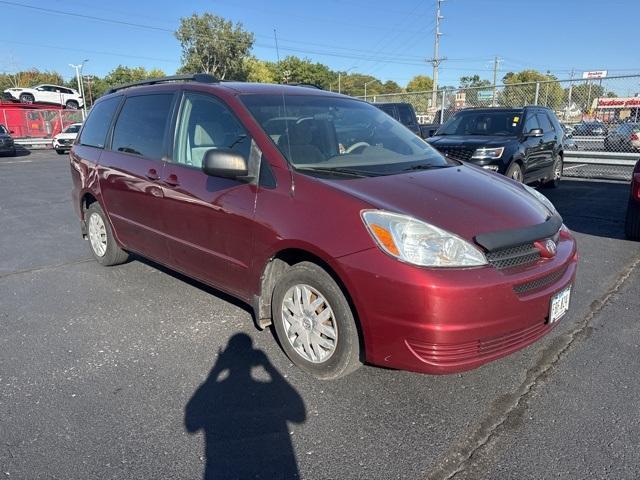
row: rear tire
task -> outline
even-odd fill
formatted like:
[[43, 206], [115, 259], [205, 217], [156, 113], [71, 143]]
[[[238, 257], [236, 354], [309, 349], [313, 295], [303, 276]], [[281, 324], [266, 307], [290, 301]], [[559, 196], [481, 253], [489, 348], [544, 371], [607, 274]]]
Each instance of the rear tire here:
[[548, 188], [555, 188], [559, 187], [562, 176], [563, 170], [563, 159], [562, 155], [558, 155], [553, 165], [552, 178], [548, 181], [544, 183], [544, 186]]
[[85, 212], [85, 217], [87, 228], [87, 237], [89, 241], [90, 250], [97, 262], [104, 266], [111, 266], [121, 264], [128, 260], [129, 254], [118, 246], [113, 234], [109, 221], [98, 203], [94, 201]]
[[348, 301], [339, 286], [325, 270], [312, 262], [301, 262], [291, 267], [284, 272], [274, 289], [272, 301], [272, 318], [278, 341], [288, 357], [296, 366], [319, 379], [327, 380], [336, 379], [347, 375], [361, 366], [359, 337], [353, 313]]
[[625, 233], [627, 238], [635, 240], [640, 240], [640, 203], [631, 199], [629, 199], [626, 216], [625, 225]]
[[509, 167], [504, 175], [511, 179], [520, 183], [523, 183], [523, 174], [521, 166], [517, 163], [513, 162]]
[[19, 96], [20, 103], [33, 103], [35, 100], [34, 96], [32, 94], [26, 93], [24, 93]]

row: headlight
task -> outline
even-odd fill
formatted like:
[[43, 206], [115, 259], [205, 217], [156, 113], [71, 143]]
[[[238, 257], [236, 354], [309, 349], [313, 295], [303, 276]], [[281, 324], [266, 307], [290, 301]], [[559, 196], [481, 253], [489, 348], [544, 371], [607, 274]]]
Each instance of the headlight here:
[[557, 210], [553, 204], [549, 199], [539, 192], [531, 187], [523, 184], [523, 186], [527, 191], [529, 193], [537, 199], [541, 203], [553, 214], [557, 214]]
[[453, 234], [437, 227], [411, 217], [379, 210], [367, 210], [362, 212], [363, 221], [377, 244], [385, 252], [402, 261], [420, 266], [435, 267], [466, 267], [486, 265], [487, 261], [482, 252], [468, 242]]
[[471, 158], [472, 159], [500, 159], [504, 151], [504, 147], [499, 147], [497, 148], [480, 148], [476, 149]]

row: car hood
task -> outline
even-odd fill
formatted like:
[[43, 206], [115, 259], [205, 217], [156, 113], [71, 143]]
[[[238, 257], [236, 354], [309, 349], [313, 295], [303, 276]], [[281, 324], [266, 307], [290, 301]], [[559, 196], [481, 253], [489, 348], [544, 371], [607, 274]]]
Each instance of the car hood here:
[[517, 140], [517, 137], [511, 136], [483, 136], [475, 135], [470, 136], [454, 135], [444, 135], [442, 136], [434, 136], [427, 139], [427, 142], [436, 148], [440, 147], [463, 146], [471, 148], [488, 147], [500, 147]]
[[77, 133], [61, 133], [54, 136], [54, 139], [74, 139], [77, 137]]
[[395, 175], [346, 180], [320, 180], [346, 193], [360, 199], [375, 208], [408, 215], [425, 221], [471, 241], [479, 234], [522, 228], [544, 223], [553, 214], [521, 186], [508, 179], [473, 166], [460, 166]]

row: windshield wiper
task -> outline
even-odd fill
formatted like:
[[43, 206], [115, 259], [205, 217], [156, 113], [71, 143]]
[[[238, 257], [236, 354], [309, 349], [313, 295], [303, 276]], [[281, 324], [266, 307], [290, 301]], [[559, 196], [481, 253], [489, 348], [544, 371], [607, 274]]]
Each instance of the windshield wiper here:
[[452, 166], [450, 165], [445, 165], [423, 164], [416, 164], [418, 165], [413, 165], [403, 169], [402, 171], [426, 170], [435, 169], [448, 168]]
[[356, 177], [363, 178], [367, 176], [364, 172], [336, 167], [331, 168], [327, 167], [324, 168], [320, 167], [296, 167], [296, 170], [305, 171], [317, 172], [322, 173], [327, 173], [329, 174], [334, 173], [352, 176]]

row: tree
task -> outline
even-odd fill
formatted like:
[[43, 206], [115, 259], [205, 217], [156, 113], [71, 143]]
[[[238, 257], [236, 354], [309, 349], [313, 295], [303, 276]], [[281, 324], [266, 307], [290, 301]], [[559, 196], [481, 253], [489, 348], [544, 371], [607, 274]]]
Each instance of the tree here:
[[48, 84], [63, 85], [64, 81], [62, 77], [58, 72], [52, 71], [41, 71], [35, 68], [32, 69], [18, 72], [14, 74], [0, 74], [0, 85], [1, 91], [8, 88], [17, 87], [31, 87], [40, 84]]
[[538, 90], [537, 100], [537, 104], [556, 109], [562, 106], [564, 97], [564, 92], [556, 77], [548, 73], [544, 74], [535, 70], [524, 70], [516, 73], [509, 72], [503, 77], [504, 89], [498, 96], [500, 105], [507, 106], [522, 106], [536, 103], [536, 90]]
[[473, 75], [471, 76], [464, 76], [460, 78], [460, 88], [465, 92], [465, 104], [473, 106], [486, 106], [491, 104], [492, 99], [486, 100], [478, 100], [478, 91], [488, 89], [485, 87], [492, 87], [492, 84], [489, 80], [481, 79], [479, 75]]
[[273, 63], [260, 60], [254, 57], [249, 57], [245, 62], [246, 81], [250, 82], [267, 83], [277, 83], [276, 78], [276, 67]]
[[289, 56], [275, 64], [275, 75], [277, 83], [308, 83], [317, 85], [328, 90], [332, 83], [337, 83], [337, 74], [329, 69], [326, 65], [319, 63], [314, 63], [308, 58], [301, 59], [294, 56]]
[[383, 84], [376, 78], [372, 76], [358, 73], [353, 73], [346, 75], [342, 75], [341, 80], [341, 89], [343, 94], [354, 96], [364, 96], [366, 83], [366, 89], [367, 97], [369, 97], [383, 93]]
[[178, 73], [209, 73], [220, 79], [228, 78], [238, 80], [246, 79], [246, 61], [254, 42], [254, 37], [253, 33], [245, 31], [241, 23], [234, 23], [212, 13], [205, 13], [201, 15], [195, 14], [180, 19], [180, 25], [174, 34], [182, 46], [182, 65]]
[[406, 92], [412, 92], [431, 91], [433, 88], [433, 80], [429, 77], [425, 75], [415, 75], [409, 82], [406, 87]]
[[400, 92], [402, 90], [399, 84], [398, 85], [395, 81], [389, 80], [383, 84], [383, 86], [382, 93], [387, 94]]

